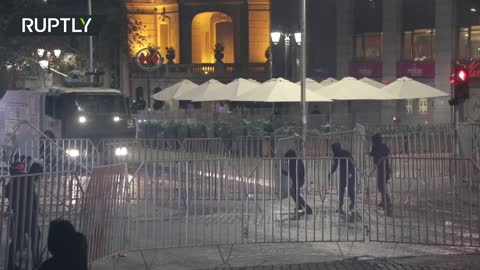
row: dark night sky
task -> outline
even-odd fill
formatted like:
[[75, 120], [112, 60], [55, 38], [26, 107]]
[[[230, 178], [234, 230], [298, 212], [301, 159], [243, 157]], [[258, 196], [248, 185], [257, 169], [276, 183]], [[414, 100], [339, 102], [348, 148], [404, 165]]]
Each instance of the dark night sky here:
[[[329, 75], [334, 76], [335, 72], [336, 55], [335, 48], [336, 32], [335, 23], [336, 19], [335, 10], [335, 0], [307, 0], [307, 9], [308, 51], [308, 59], [309, 71], [311, 72], [320, 68], [325, 70]], [[278, 30], [283, 31], [287, 29], [291, 32], [299, 31], [300, 17], [299, 19], [300, 12], [299, 5], [300, 1], [296, 0], [271, 0], [271, 9], [272, 13], [271, 24], [272, 31]], [[278, 61], [279, 58], [283, 58], [283, 48], [278, 47], [273, 50], [274, 54], [274, 61], [283, 65], [283, 61]]]

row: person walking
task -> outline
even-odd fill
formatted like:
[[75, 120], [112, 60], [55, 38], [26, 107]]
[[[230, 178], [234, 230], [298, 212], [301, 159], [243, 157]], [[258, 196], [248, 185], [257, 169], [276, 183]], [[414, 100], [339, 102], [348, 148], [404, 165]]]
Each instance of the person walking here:
[[301, 159], [296, 158], [297, 156], [296, 152], [291, 149], [286, 152], [285, 157], [288, 158], [288, 171], [282, 170], [283, 174], [290, 177], [291, 181], [290, 194], [291, 197], [294, 201], [296, 205], [296, 212], [299, 214], [303, 214], [306, 212], [307, 216], [313, 213], [313, 211], [309, 205], [304, 201], [303, 197], [299, 194], [300, 188], [305, 184], [305, 170], [303, 162]]
[[370, 152], [370, 156], [372, 156], [377, 172], [377, 183], [378, 191], [381, 195], [381, 201], [378, 206], [385, 209], [387, 216], [392, 214], [393, 207], [391, 201], [390, 197], [387, 190], [387, 183], [391, 176], [391, 171], [389, 162], [388, 158], [390, 153], [388, 146], [382, 142], [381, 134], [375, 134], [372, 138], [372, 147]]
[[332, 165], [331, 171], [328, 176], [330, 180], [332, 173], [333, 175], [339, 166], [339, 206], [337, 212], [344, 215], [343, 207], [344, 199], [345, 189], [348, 188], [348, 195], [350, 200], [349, 211], [353, 210], [355, 206], [355, 166], [353, 162], [353, 158], [350, 152], [341, 148], [341, 143], [335, 143], [331, 145], [334, 158], [334, 161]]

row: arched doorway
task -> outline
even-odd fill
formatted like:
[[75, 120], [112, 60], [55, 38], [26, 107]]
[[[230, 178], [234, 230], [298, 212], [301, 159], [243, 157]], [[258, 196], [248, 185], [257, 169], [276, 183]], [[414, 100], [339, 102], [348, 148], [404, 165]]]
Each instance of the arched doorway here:
[[192, 21], [192, 63], [215, 63], [215, 58], [212, 51], [216, 43], [222, 43], [225, 49], [223, 62], [228, 63], [235, 63], [234, 50], [234, 25], [231, 17], [225, 13], [219, 12], [203, 12], [195, 16]]

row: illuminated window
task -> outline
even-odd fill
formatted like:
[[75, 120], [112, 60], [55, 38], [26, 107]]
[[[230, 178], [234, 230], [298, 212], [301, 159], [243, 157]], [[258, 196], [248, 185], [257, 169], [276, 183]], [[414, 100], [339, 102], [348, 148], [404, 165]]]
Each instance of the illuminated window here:
[[383, 33], [364, 33], [362, 34], [358, 34], [355, 36], [354, 43], [355, 48], [354, 53], [354, 57], [357, 59], [361, 59], [365, 60], [372, 59], [382, 59], [382, 55]]
[[212, 51], [216, 43], [221, 43], [224, 47], [224, 58], [221, 60], [225, 63], [234, 63], [234, 30], [232, 18], [227, 14], [219, 12], [203, 12], [195, 16], [192, 22], [192, 63], [213, 63], [216, 61], [214, 53]]
[[428, 113], [428, 99], [424, 99], [426, 98], [422, 99], [419, 99], [419, 113]]
[[480, 59], [480, 25], [478, 26], [473, 26], [471, 27], [470, 44], [470, 57], [473, 59]]
[[169, 38], [170, 33], [169, 24], [162, 23], [161, 25], [160, 23], [160, 47], [165, 48], [169, 47], [171, 46], [170, 37]]
[[353, 1], [354, 6], [354, 17], [353, 19], [354, 23], [353, 27], [354, 37], [354, 58], [361, 61], [366, 60], [380, 60], [382, 57], [382, 44], [383, 42], [382, 25], [383, 18], [382, 13], [383, 0], [357, 0]]
[[417, 29], [419, 30], [407, 31], [403, 33], [403, 59], [413, 61], [432, 61], [433, 59], [434, 46], [435, 36], [435, 29]]
[[406, 101], [406, 112], [409, 113], [413, 113], [413, 100], [411, 99], [407, 100]]
[[459, 33], [459, 44], [458, 53], [460, 59], [480, 59], [480, 25], [468, 27], [460, 28]]

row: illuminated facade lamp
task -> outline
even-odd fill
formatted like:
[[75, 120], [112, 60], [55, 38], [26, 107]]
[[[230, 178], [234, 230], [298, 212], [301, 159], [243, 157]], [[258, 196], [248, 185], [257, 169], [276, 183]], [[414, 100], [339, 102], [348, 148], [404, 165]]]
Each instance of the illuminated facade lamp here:
[[302, 39], [302, 35], [301, 32], [298, 32], [294, 34], [294, 36], [295, 40], [298, 45], [301, 45], [302, 40], [300, 39]]
[[37, 49], [37, 54], [39, 57], [43, 57], [45, 52], [45, 49]]
[[280, 32], [272, 32], [271, 34], [271, 38], [274, 45], [277, 45], [278, 44], [280, 40], [281, 34]]
[[57, 57], [58, 58], [61, 54], [62, 51], [59, 49], [54, 49], [54, 53], [55, 57]]
[[39, 63], [40, 67], [44, 69], [48, 68], [49, 64], [48, 60], [41, 60], [37, 63]]

